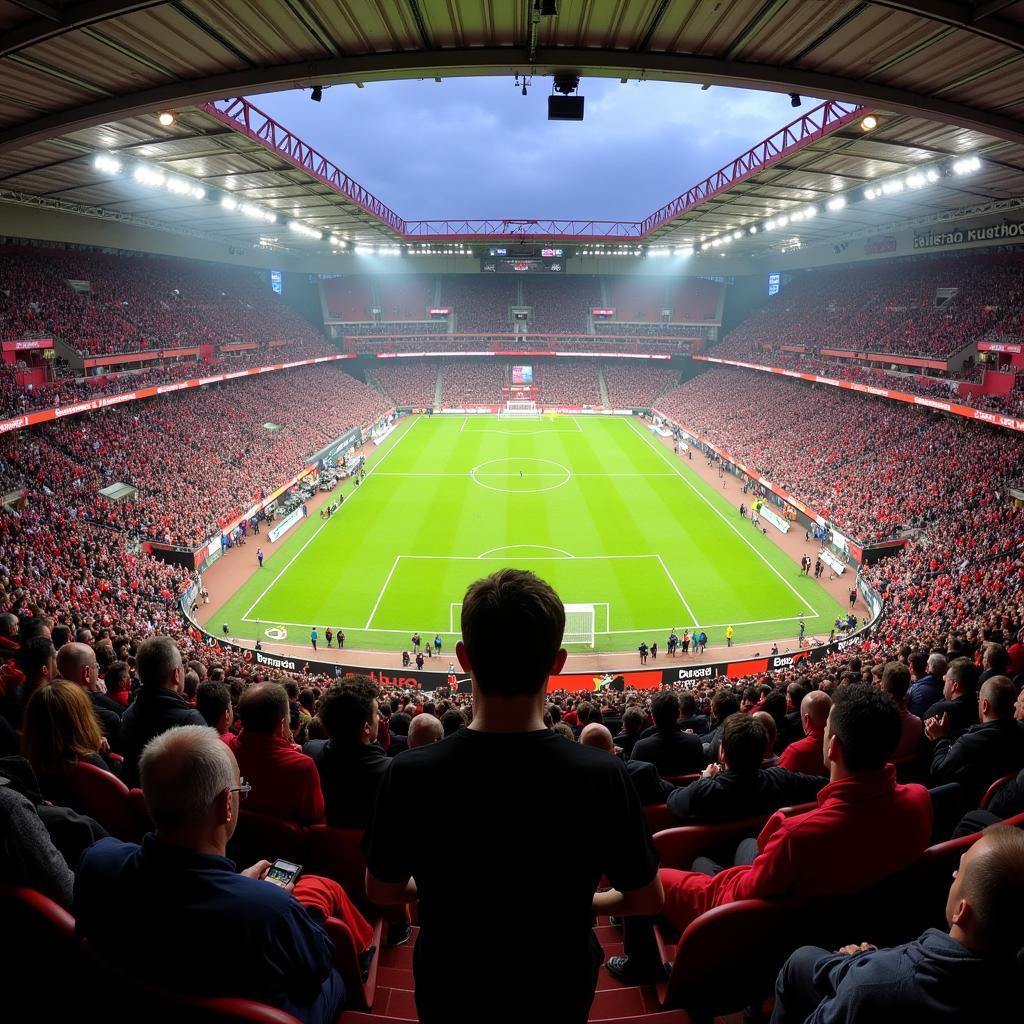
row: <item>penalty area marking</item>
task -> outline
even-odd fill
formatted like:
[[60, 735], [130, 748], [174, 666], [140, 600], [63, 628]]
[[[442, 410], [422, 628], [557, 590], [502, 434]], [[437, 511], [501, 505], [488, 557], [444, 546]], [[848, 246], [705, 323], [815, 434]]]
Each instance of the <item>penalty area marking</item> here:
[[491, 433], [509, 436], [528, 436], [546, 433], [564, 433], [583, 432], [583, 429], [575, 416], [566, 416], [558, 415], [558, 421], [571, 420], [574, 425], [573, 429], [560, 430], [556, 427], [553, 420], [548, 422], [548, 426], [540, 429], [521, 430], [515, 429], [511, 430], [491, 427], [477, 427], [467, 428], [470, 417], [466, 415], [460, 428], [460, 433]]
[[556, 552], [559, 555], [566, 558], [575, 558], [576, 556], [561, 548], [543, 545], [531, 544], [513, 544], [492, 548], [475, 557], [482, 559], [496, 554], [503, 551], [514, 550], [539, 550]]

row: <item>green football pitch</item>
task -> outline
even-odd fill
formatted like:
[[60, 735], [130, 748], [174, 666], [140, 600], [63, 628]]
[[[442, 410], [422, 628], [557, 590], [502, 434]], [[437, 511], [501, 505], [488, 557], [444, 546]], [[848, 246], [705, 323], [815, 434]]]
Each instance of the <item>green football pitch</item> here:
[[231, 635], [268, 640], [287, 634], [286, 642], [308, 644], [310, 627], [344, 629], [347, 646], [402, 650], [415, 630], [428, 638], [439, 632], [449, 653], [459, 633], [460, 602], [469, 583], [501, 567], [529, 568], [550, 582], [565, 602], [594, 605], [595, 648], [599, 650], [634, 649], [643, 640], [664, 646], [669, 630], [704, 627], [712, 645], [723, 644], [725, 627], [734, 626], [736, 643], [780, 638], [794, 644], [803, 613], [809, 635], [826, 635], [842, 608], [814, 579], [801, 576], [794, 562], [738, 515], [738, 511], [660, 443], [641, 420], [561, 415], [537, 420], [500, 420], [494, 416], [443, 416], [406, 418], [370, 458], [365, 481], [356, 489], [347, 483], [343, 507], [327, 521], [313, 515], [269, 553], [263, 566], [217, 612], [214, 624], [228, 623]]

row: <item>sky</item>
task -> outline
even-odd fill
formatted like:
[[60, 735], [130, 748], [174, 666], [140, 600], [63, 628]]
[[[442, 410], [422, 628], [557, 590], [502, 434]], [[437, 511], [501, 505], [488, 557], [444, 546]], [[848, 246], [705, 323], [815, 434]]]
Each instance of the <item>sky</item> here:
[[321, 152], [405, 219], [462, 218], [580, 218], [640, 220], [818, 103], [805, 98], [801, 110], [793, 110], [786, 94], [669, 83], [584, 79], [578, 91], [586, 97], [584, 122], [548, 122], [545, 111], [552, 80], [538, 78], [524, 98], [512, 78], [454, 78], [441, 81], [402, 81], [325, 87], [321, 104], [312, 102], [306, 89], [252, 97], [253, 103]]

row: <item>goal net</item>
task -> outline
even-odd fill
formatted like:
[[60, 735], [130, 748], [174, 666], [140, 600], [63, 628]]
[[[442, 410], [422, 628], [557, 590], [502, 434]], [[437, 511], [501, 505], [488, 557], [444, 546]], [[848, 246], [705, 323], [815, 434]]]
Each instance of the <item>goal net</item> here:
[[564, 604], [566, 620], [563, 644], [584, 644], [592, 648], [595, 644], [595, 604]]
[[527, 419], [540, 420], [541, 413], [535, 401], [519, 400], [510, 400], [505, 403], [504, 409], [499, 411], [498, 419]]

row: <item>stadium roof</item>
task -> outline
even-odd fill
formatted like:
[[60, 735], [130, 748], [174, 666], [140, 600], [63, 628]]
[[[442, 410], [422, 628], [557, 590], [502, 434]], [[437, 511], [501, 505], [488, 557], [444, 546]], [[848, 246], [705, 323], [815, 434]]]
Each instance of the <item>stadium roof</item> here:
[[[979, 172], [963, 178], [946, 174], [919, 191], [895, 193], [800, 223], [801, 244], [1024, 197], [1024, 3], [902, 3], [805, 0], [737, 0], [728, 4], [687, 0], [559, 0], [557, 17], [540, 17], [538, 4], [424, 0], [300, 0], [272, 5], [254, 0], [81, 0], [0, 0], [0, 199], [66, 208], [249, 244], [280, 234], [286, 218], [315, 224], [328, 237], [381, 245], [411, 238], [454, 242], [509, 237], [646, 242], [673, 247], [745, 230], [839, 192], [844, 192], [970, 153], [985, 158]], [[737, 85], [842, 99], [826, 107], [820, 126], [806, 122], [759, 147], [639, 223], [591, 221], [406, 221], [306, 146], [242, 101], [207, 102], [218, 97], [316, 84], [459, 75], [549, 74], [560, 69], [595, 75]], [[92, 157], [99, 149], [202, 181], [209, 193], [204, 203], [139, 184], [128, 175], [99, 172]], [[277, 225], [248, 221], [216, 203], [216, 188], [277, 212]], [[734, 240], [743, 253], [763, 251], [768, 234]], [[874, 111], [880, 126], [867, 134], [860, 129], [861, 105]], [[770, 246], [793, 244], [797, 231], [773, 232]], [[154, 113], [171, 108], [177, 123], [162, 128]]]

